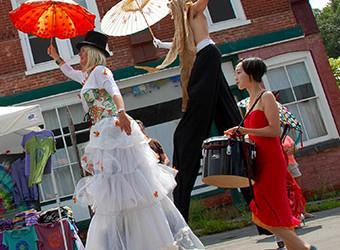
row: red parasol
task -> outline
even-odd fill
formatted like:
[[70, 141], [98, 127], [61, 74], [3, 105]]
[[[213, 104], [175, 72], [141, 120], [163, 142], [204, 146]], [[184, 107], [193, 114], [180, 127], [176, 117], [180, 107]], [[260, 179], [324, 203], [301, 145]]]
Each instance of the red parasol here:
[[16, 9], [10, 12], [10, 17], [12, 22], [17, 29], [25, 33], [29, 33], [41, 38], [51, 38], [56, 37], [61, 39], [72, 38], [77, 36], [84, 35], [89, 31], [94, 29], [94, 21], [96, 16], [72, 0], [28, 0]]

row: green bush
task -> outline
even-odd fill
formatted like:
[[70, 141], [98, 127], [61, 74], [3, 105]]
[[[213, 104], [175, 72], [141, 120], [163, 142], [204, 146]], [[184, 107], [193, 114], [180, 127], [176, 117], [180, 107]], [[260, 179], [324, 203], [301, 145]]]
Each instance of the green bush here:
[[336, 59], [332, 58], [329, 58], [329, 63], [332, 70], [338, 86], [340, 90], [340, 57]]

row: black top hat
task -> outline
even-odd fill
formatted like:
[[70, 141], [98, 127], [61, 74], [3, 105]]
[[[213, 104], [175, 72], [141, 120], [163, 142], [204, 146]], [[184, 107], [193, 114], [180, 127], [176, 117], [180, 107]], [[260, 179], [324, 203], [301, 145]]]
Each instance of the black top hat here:
[[87, 45], [93, 46], [100, 50], [104, 53], [106, 57], [109, 57], [110, 55], [108, 51], [107, 52], [106, 47], [108, 40], [107, 36], [103, 34], [96, 31], [89, 31], [86, 35], [84, 40], [76, 45], [77, 49], [79, 49], [80, 50], [82, 46]]

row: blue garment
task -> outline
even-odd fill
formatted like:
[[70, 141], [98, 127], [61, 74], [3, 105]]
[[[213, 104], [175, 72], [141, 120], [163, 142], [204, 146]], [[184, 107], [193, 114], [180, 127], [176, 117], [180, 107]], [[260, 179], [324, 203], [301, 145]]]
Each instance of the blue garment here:
[[[26, 142], [34, 136], [37, 136], [41, 138], [53, 137], [54, 139], [54, 135], [52, 131], [48, 130], [45, 130], [37, 132], [33, 131], [23, 136], [23, 139], [21, 145], [24, 149], [25, 147]], [[25, 160], [25, 175], [28, 176], [30, 175], [30, 154], [28, 153], [26, 153]], [[51, 165], [52, 167], [51, 157], [50, 157], [47, 162], [44, 170], [44, 174], [50, 174], [51, 172]]]
[[0, 232], [0, 250], [8, 250], [8, 248], [2, 244], [3, 238], [3, 232]]
[[31, 188], [28, 187], [28, 181], [29, 177], [25, 175], [25, 160], [20, 158], [19, 158], [11, 164], [11, 174], [12, 178], [13, 190], [14, 201], [16, 205], [19, 205], [21, 202], [26, 201], [35, 201], [39, 199], [38, 192], [38, 188], [37, 184], [35, 185]]
[[5, 231], [3, 234], [3, 244], [9, 248], [9, 249], [32, 250], [38, 250], [37, 243], [39, 240], [35, 230], [34, 226], [30, 226], [32, 227], [25, 227], [18, 230], [13, 230]]

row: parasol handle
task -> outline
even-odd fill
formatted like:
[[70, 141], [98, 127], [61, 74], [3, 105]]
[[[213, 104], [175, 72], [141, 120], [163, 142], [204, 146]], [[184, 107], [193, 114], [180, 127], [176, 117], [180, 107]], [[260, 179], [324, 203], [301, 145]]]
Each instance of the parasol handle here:
[[136, 3], [140, 12], [142, 15], [146, 23], [151, 34], [153, 38], [154, 40], [155, 38], [155, 37], [151, 28], [148, 23], [146, 18], [143, 13], [142, 9], [139, 4], [137, 0], [135, 0]]
[[55, 3], [52, 3], [53, 9], [52, 23], [51, 32], [50, 45], [52, 45], [53, 39], [53, 34], [55, 22], [56, 14], [56, 8]]

